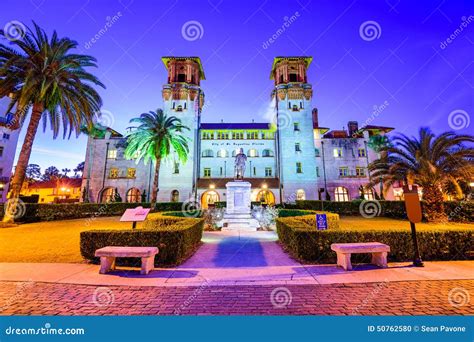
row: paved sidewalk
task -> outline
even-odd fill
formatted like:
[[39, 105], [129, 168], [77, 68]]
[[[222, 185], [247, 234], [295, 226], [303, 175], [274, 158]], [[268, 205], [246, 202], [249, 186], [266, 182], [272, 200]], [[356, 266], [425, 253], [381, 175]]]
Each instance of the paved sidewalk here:
[[474, 261], [426, 262], [424, 268], [412, 268], [409, 262], [401, 263], [390, 263], [386, 270], [370, 265], [355, 265], [354, 270], [347, 272], [333, 265], [303, 265], [288, 256], [276, 242], [277, 238], [275, 232], [205, 232], [203, 239], [203, 245], [194, 256], [178, 267], [156, 269], [148, 275], [140, 275], [138, 269], [133, 270], [120, 268], [106, 275], [98, 274], [99, 265], [85, 264], [45, 263], [0, 263], [0, 281], [26, 281], [77, 284], [147, 286], [200, 286], [205, 283], [209, 286], [230, 285], [303, 285], [384, 282], [391, 281], [442, 280], [474, 279]]

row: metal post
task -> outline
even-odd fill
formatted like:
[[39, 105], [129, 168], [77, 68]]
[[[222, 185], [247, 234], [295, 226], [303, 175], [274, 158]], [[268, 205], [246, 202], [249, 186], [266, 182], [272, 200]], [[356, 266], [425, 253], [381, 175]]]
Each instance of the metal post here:
[[132, 229], [136, 229], [136, 225], [137, 223], [138, 222], [134, 221], [132, 223]]
[[416, 267], [424, 267], [424, 265], [421, 259], [421, 257], [419, 252], [418, 241], [417, 243], [416, 228], [415, 223], [411, 222], [410, 221], [411, 232], [414, 248], [414, 256], [413, 265]]

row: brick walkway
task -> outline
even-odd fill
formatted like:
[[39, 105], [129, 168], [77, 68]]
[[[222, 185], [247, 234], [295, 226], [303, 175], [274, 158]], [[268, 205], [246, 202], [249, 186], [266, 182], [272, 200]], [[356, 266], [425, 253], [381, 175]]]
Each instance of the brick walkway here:
[[156, 315], [190, 314], [223, 315], [233, 314], [254, 315], [268, 314], [273, 315], [333, 315], [349, 315], [353, 314], [370, 315], [459, 315], [474, 314], [474, 280], [450, 280], [448, 281], [414, 281], [360, 284], [307, 285], [289, 285], [285, 287], [269, 286], [206, 286], [206, 284], [196, 287], [149, 287], [117, 286], [101, 287], [86, 285], [16, 282], [0, 282], [0, 315]]

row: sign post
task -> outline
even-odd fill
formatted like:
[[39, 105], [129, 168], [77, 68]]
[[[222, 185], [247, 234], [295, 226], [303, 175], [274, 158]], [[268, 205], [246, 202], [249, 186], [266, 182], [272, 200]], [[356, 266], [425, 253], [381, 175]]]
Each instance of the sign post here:
[[413, 185], [413, 186], [406, 185], [403, 187], [405, 206], [408, 218], [410, 222], [411, 231], [412, 239], [414, 247], [414, 256], [413, 265], [417, 267], [424, 267], [419, 251], [416, 233], [416, 227], [415, 223], [421, 222], [422, 218], [421, 204], [420, 203], [417, 186]]
[[317, 230], [327, 230], [328, 226], [327, 221], [327, 215], [325, 214], [316, 214], [316, 222]]
[[145, 220], [151, 209], [149, 208], [144, 208], [140, 206], [132, 209], [126, 209], [124, 213], [120, 219], [121, 222], [132, 222], [132, 229], [136, 229], [136, 224], [137, 222], [141, 222]]

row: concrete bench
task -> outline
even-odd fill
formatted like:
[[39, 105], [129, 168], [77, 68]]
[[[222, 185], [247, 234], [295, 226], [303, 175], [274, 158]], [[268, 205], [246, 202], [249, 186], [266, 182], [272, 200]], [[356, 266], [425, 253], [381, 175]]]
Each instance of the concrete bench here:
[[141, 274], [147, 274], [153, 269], [154, 265], [154, 260], [155, 256], [159, 251], [157, 247], [126, 247], [112, 246], [109, 246], [96, 250], [95, 255], [96, 257], [100, 257], [101, 266], [99, 273], [104, 274], [110, 271], [115, 269], [115, 258], [120, 257], [134, 257], [141, 258]]
[[377, 242], [370, 242], [366, 243], [336, 243], [331, 245], [331, 249], [337, 253], [337, 265], [342, 267], [346, 270], [352, 270], [351, 258], [351, 254], [358, 253], [372, 253], [372, 258], [371, 263], [379, 266], [384, 268], [387, 267], [387, 254], [390, 250], [390, 246]]

